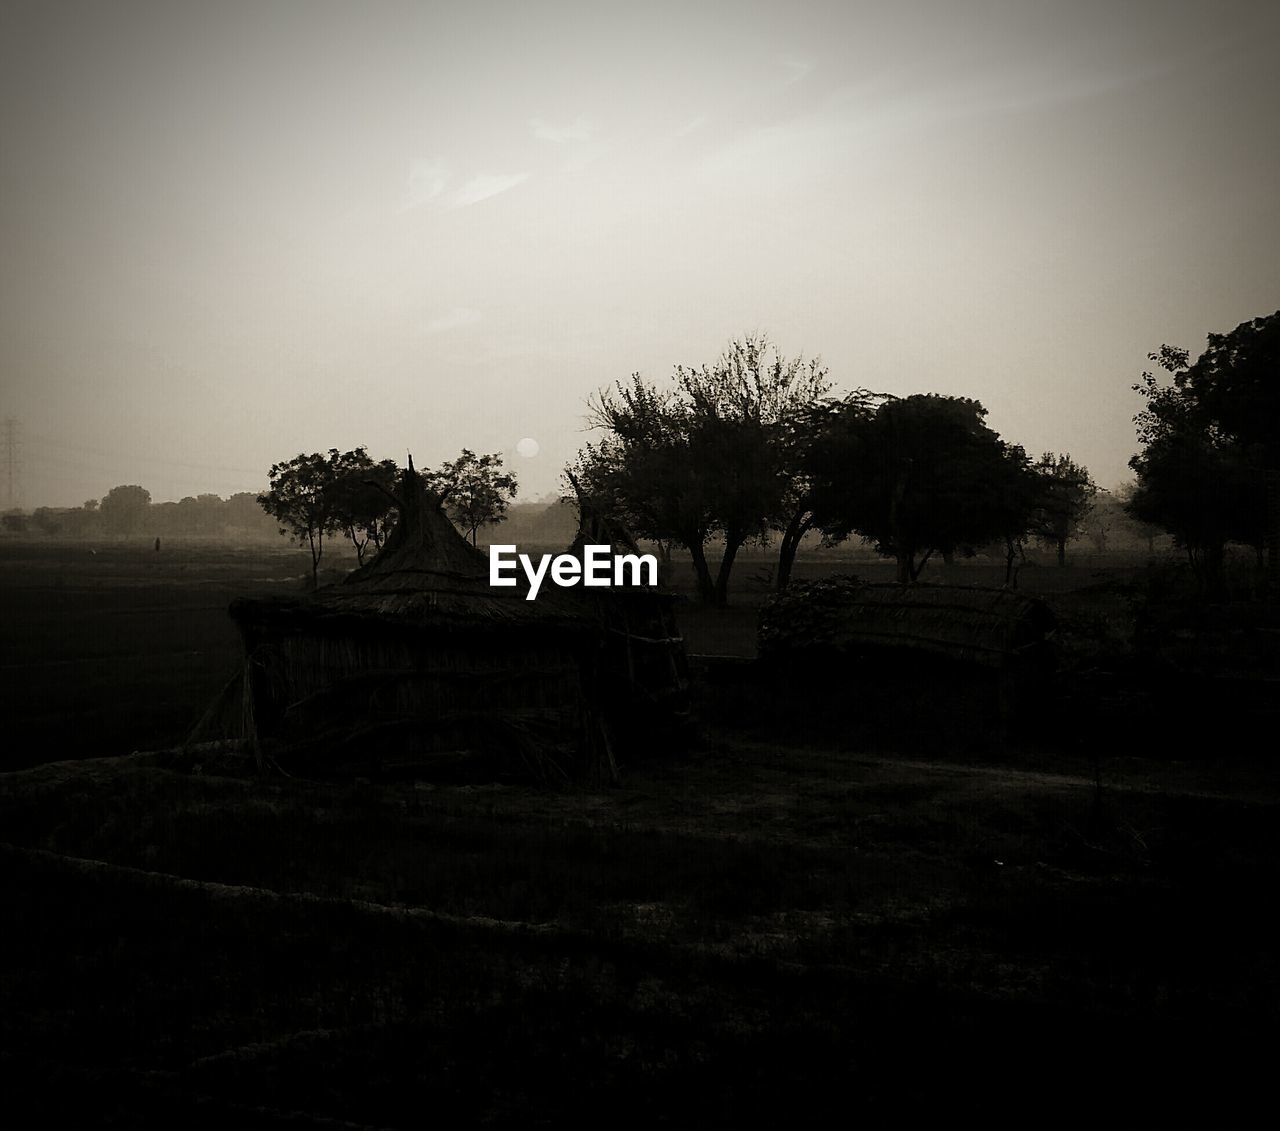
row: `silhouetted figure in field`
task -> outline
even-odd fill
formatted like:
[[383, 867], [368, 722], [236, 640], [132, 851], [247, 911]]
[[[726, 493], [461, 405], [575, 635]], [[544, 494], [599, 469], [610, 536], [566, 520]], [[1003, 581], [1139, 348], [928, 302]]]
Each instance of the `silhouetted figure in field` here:
[[158, 553], [160, 551], [161, 545], [160, 538], [156, 537], [154, 544], [154, 551]]

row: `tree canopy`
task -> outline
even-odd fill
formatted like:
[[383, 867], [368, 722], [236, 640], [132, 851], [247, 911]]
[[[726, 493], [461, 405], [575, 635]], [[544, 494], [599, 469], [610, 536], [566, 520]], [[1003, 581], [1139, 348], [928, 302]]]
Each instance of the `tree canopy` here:
[[1085, 467], [1075, 462], [1070, 455], [1047, 452], [1031, 467], [1037, 478], [1037, 497], [1031, 515], [1031, 534], [1056, 550], [1059, 565], [1065, 565], [1066, 543], [1081, 532], [1083, 520], [1089, 513], [1098, 490]]
[[[802, 523], [793, 517], [802, 507], [794, 475], [803, 429], [803, 417], [829, 390], [827, 371], [817, 359], [786, 358], [762, 335], [749, 335], [731, 343], [715, 362], [696, 367], [677, 366], [669, 384], [661, 386], [636, 375], [598, 393], [591, 405], [591, 422], [607, 431], [602, 441], [585, 446], [571, 472], [580, 484], [626, 522], [636, 535], [689, 549], [701, 597], [707, 602], [725, 604], [736, 554], [748, 540], [763, 539], [771, 528], [786, 531]], [[706, 555], [707, 542], [718, 534], [724, 540], [721, 558], [714, 576]], [[803, 529], [789, 538], [793, 550]]]
[[397, 516], [394, 494], [398, 470], [394, 460], [374, 461], [362, 446], [338, 456], [332, 466], [331, 507], [336, 527], [346, 534], [356, 551], [358, 563], [362, 565], [369, 544], [379, 549]]
[[1203, 416], [1221, 436], [1240, 444], [1246, 455], [1260, 466], [1280, 469], [1280, 311], [1242, 323], [1226, 334], [1209, 334], [1207, 348], [1193, 364], [1188, 364], [1186, 351], [1172, 351], [1182, 363], [1173, 371], [1175, 387], [1188, 393]]
[[857, 533], [897, 561], [899, 582], [914, 581], [933, 552], [953, 553], [1025, 531], [1027, 520], [1027, 457], [1020, 447], [1006, 444], [983, 422], [987, 411], [975, 400], [926, 394], [886, 400], [871, 412], [860, 409], [839, 415], [810, 459], [814, 482], [812, 497], [816, 522], [829, 538], [840, 539]]
[[343, 457], [335, 448], [325, 453], [301, 453], [290, 460], [273, 464], [269, 471], [269, 486], [266, 492], [258, 496], [259, 504], [279, 522], [281, 532], [309, 548], [312, 562], [312, 587], [318, 583], [318, 565], [323, 553], [325, 536], [338, 528], [334, 486]]
[[444, 462], [437, 470], [426, 475], [427, 484], [443, 497], [446, 512], [462, 532], [475, 546], [480, 527], [499, 523], [505, 519], [507, 508], [519, 491], [515, 474], [503, 470], [503, 460], [500, 454], [494, 453], [479, 455], [465, 448], [455, 460]]
[[138, 485], [114, 486], [101, 501], [99, 508], [106, 532], [110, 534], [129, 535], [137, 533], [151, 501], [150, 492]]
[[[1266, 536], [1266, 506], [1263, 464], [1271, 450], [1265, 426], [1266, 386], [1256, 369], [1257, 358], [1246, 357], [1248, 345], [1272, 344], [1274, 317], [1244, 324], [1230, 335], [1210, 335], [1210, 348], [1195, 365], [1190, 365], [1188, 351], [1165, 345], [1148, 357], [1173, 377], [1165, 384], [1148, 370], [1134, 386], [1147, 404], [1134, 418], [1142, 450], [1129, 461], [1137, 479], [1126, 508], [1135, 519], [1165, 528], [1185, 551], [1204, 589], [1211, 594], [1221, 591], [1224, 550], [1227, 542], [1238, 541], [1260, 548]], [[1233, 388], [1260, 416], [1256, 424], [1244, 420], [1229, 395]]]

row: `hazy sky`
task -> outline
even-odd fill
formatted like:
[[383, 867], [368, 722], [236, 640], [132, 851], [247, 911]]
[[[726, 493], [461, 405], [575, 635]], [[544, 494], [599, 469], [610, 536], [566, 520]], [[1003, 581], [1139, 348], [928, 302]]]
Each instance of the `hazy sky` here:
[[[367, 3], [0, 0], [0, 414], [22, 421], [22, 502], [75, 505], [120, 483], [141, 483], [157, 499], [262, 488], [269, 464], [302, 451], [366, 445], [374, 455], [434, 464], [463, 448], [505, 451], [529, 497], [556, 488], [561, 466], [581, 446], [587, 394], [633, 371], [664, 378], [675, 364], [711, 361], [735, 335], [766, 330], [787, 354], [822, 355], [840, 386], [976, 396], [993, 428], [1032, 451], [1069, 451], [1108, 486], [1126, 478], [1137, 399], [1129, 387], [1162, 341], [1202, 349], [1205, 335], [1280, 307], [1280, 4], [1154, 2], [714, 3]], [[515, 452], [523, 436], [542, 445], [533, 459]]]

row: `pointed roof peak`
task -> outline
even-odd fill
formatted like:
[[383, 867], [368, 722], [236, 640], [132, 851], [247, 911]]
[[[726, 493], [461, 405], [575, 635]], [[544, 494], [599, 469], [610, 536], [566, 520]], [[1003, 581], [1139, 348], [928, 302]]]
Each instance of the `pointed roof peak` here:
[[351, 574], [343, 585], [382, 588], [386, 586], [397, 587], [409, 580], [403, 575], [412, 574], [418, 579], [413, 583], [422, 586], [422, 575], [488, 580], [487, 559], [458, 532], [442, 508], [443, 499], [414, 468], [410, 457], [407, 469], [401, 473], [396, 498], [400, 514], [384, 545], [370, 563]]

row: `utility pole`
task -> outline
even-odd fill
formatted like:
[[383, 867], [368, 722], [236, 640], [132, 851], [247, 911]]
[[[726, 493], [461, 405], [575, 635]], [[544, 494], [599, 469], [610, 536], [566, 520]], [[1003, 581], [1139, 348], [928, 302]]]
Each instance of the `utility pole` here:
[[15, 484], [20, 479], [20, 465], [18, 449], [19, 437], [19, 422], [15, 417], [9, 416], [2, 421], [4, 452], [4, 462], [7, 486], [6, 493], [6, 509], [11, 509], [16, 505]]

